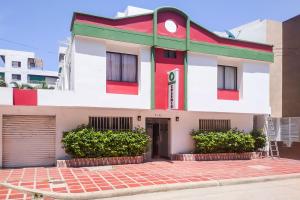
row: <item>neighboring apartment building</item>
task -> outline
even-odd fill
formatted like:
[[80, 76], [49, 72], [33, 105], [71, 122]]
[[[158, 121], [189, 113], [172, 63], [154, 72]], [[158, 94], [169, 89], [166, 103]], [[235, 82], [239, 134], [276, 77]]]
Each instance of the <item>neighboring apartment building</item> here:
[[114, 129], [119, 130], [137, 127], [144, 127], [152, 140], [147, 156], [149, 159], [159, 157], [168, 158], [173, 154], [191, 152], [194, 144], [190, 134], [192, 129], [208, 130], [237, 128], [247, 131], [253, 130], [253, 119], [255, 115], [266, 115], [270, 113], [269, 94], [269, 71], [273, 59], [272, 46], [263, 44], [221, 37], [209, 31], [190, 19], [188, 15], [178, 9], [166, 7], [142, 14], [131, 16], [130, 12], [121, 18], [114, 19], [81, 13], [74, 13], [71, 28], [72, 38], [67, 50], [61, 50], [62, 69], [60, 71], [59, 90], [36, 90], [27, 94], [32, 101], [25, 102], [10, 88], [0, 88], [0, 111], [0, 133], [2, 140], [0, 151], [0, 163], [3, 167], [22, 166], [53, 165], [55, 160], [67, 157], [61, 145], [62, 133], [83, 124], [89, 124], [98, 130]]
[[[237, 39], [242, 39], [274, 45], [274, 62], [271, 66], [270, 71], [270, 96], [271, 112], [275, 129], [277, 134], [278, 141], [283, 141], [287, 147], [280, 145], [280, 152], [281, 156], [286, 157], [296, 158], [300, 159], [300, 76], [300, 42], [299, 38], [300, 28], [300, 17], [299, 15], [283, 22], [279, 22], [270, 20], [257, 20], [233, 29], [229, 30]], [[262, 125], [263, 118], [258, 119]], [[217, 33], [221, 35], [226, 35], [226, 33]]]
[[44, 82], [48, 84], [47, 85], [55, 87], [56, 86], [56, 82], [58, 78], [58, 72], [52, 71], [47, 71], [43, 69], [43, 63], [41, 59], [36, 58], [34, 53], [32, 52], [18, 51], [14, 50], [0, 49], [0, 57], [1, 61], [0, 68], [0, 78], [8, 84], [12, 82], [16, 82], [29, 84], [34, 85], [40, 84]]

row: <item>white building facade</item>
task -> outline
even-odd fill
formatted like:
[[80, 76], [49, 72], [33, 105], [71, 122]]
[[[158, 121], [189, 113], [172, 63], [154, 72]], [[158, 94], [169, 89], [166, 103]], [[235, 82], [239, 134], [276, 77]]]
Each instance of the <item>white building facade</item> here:
[[[270, 67], [270, 98], [271, 114], [276, 140], [284, 143], [279, 145], [280, 154], [282, 157], [293, 158], [299, 158], [300, 142], [300, 116], [298, 107], [299, 105], [299, 88], [297, 83], [299, 82], [298, 71], [293, 65], [299, 63], [297, 59], [298, 49], [293, 31], [296, 33], [300, 17], [296, 16], [283, 22], [268, 20], [256, 20], [229, 30], [229, 31], [235, 38], [249, 41], [266, 43], [267, 44], [273, 45], [274, 57], [274, 61]], [[263, 126], [265, 119], [260, 116], [257, 120], [259, 126]], [[227, 34], [223, 32], [218, 32], [216, 33], [222, 36], [226, 36]], [[296, 59], [288, 62], [283, 61], [293, 59], [294, 55]], [[294, 19], [298, 18], [298, 22]]]
[[43, 82], [47, 83], [50, 86], [55, 86], [58, 78], [58, 72], [54, 71], [50, 71], [44, 70], [42, 64], [42, 60], [38, 59], [33, 52], [18, 51], [14, 50], [0, 49], [0, 57], [2, 65], [0, 65], [0, 79], [4, 81], [8, 84], [12, 82], [24, 83], [29, 84], [35, 85], [40, 84]]
[[[30, 94], [32, 101], [24, 102], [17, 98], [17, 94], [9, 88], [0, 89], [0, 102], [0, 121], [2, 140], [2, 151], [0, 155], [2, 167], [48, 165], [54, 164], [56, 159], [60, 159], [68, 157], [62, 148], [61, 141], [63, 132], [72, 129], [81, 124], [89, 124], [99, 130], [144, 127], [152, 139], [148, 154], [148, 159], [160, 157], [170, 158], [172, 154], [189, 152], [193, 151], [193, 141], [190, 134], [191, 130], [196, 129], [208, 130], [237, 128], [248, 132], [253, 129], [253, 115], [258, 115], [270, 114], [269, 95], [269, 65], [273, 61], [272, 46], [268, 45], [222, 38], [207, 30], [194, 22], [183, 12], [174, 8], [161, 8], [149, 13], [114, 19], [89, 15], [81, 13], [74, 13], [71, 30], [73, 35], [71, 43], [65, 52], [59, 83], [60, 90], [37, 90], [34, 95]], [[30, 147], [21, 144], [20, 134], [30, 135]], [[30, 128], [12, 134], [10, 130], [25, 129], [18, 124], [23, 122], [30, 124]], [[43, 148], [42, 153], [30, 155], [30, 151], [22, 153], [27, 147], [34, 152], [34, 148]], [[41, 134], [31, 135], [38, 130], [43, 130]], [[41, 147], [41, 143], [48, 143]], [[44, 127], [40, 124], [49, 124]], [[11, 143], [13, 137], [17, 138]]]

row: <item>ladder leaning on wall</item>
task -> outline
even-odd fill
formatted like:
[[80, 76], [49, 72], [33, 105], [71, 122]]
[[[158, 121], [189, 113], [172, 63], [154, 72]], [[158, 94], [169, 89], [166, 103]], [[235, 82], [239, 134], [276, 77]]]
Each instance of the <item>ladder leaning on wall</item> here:
[[272, 117], [270, 115], [266, 115], [265, 118], [265, 123], [264, 127], [267, 138], [268, 147], [269, 153], [268, 155], [273, 158], [277, 157], [278, 158], [280, 157], [278, 148], [277, 135], [274, 125]]

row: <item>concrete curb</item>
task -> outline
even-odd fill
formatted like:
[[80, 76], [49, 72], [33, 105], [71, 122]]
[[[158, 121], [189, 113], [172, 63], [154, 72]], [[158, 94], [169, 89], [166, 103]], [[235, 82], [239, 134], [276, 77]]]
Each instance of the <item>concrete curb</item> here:
[[25, 193], [37, 194], [58, 199], [73, 200], [96, 199], [114, 197], [134, 195], [138, 194], [147, 193], [160, 192], [176, 190], [189, 189], [201, 188], [221, 186], [254, 183], [289, 179], [300, 178], [300, 173], [294, 173], [296, 174], [277, 175], [271, 176], [255, 177], [234, 179], [216, 180], [196, 182], [180, 183], [161, 185], [150, 186], [146, 186], [135, 188], [131, 188], [121, 189], [109, 191], [89, 192], [83, 193], [63, 193], [51, 192], [35, 189], [30, 189], [23, 187], [19, 186], [15, 186], [11, 184], [7, 183], [0, 183], [0, 185], [8, 188], [17, 190], [21, 191]]

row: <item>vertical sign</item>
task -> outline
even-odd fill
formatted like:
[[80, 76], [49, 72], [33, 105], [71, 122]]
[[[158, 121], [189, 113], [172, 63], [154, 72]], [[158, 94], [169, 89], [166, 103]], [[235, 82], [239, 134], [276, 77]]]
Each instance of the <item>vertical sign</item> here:
[[168, 90], [169, 88], [168, 95], [168, 105], [169, 109], [178, 109], [179, 90], [179, 78], [178, 73], [179, 75], [179, 69], [174, 69], [176, 70], [169, 71], [168, 74]]

